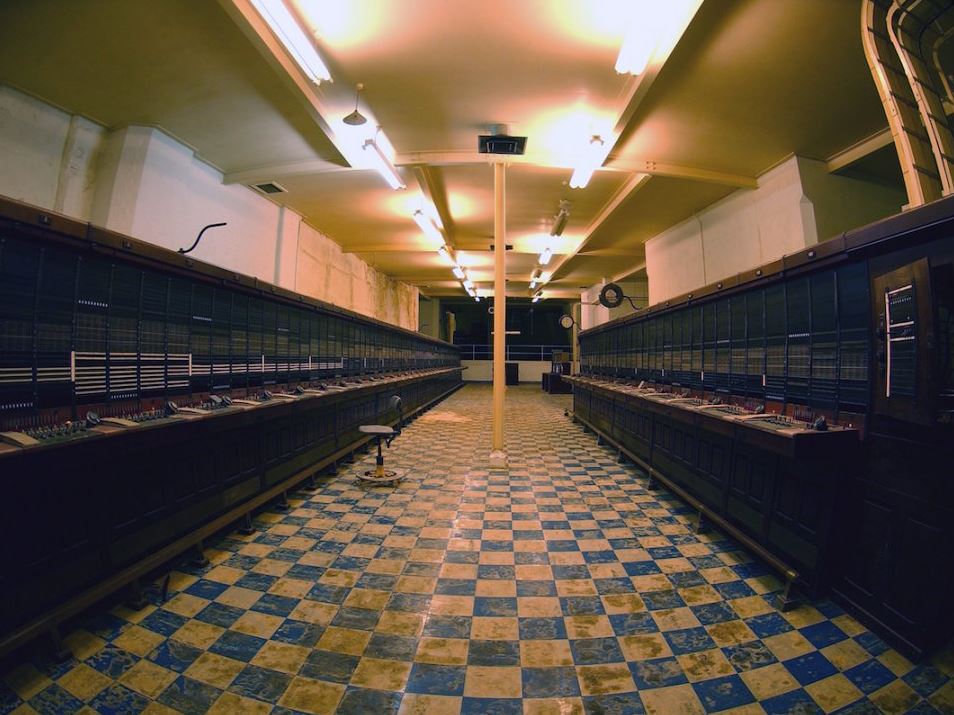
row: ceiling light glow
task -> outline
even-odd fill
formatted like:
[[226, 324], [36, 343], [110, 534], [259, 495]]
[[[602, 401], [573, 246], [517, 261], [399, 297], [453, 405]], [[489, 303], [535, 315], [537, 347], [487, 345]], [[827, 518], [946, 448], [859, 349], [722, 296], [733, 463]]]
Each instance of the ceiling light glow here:
[[444, 239], [437, 225], [433, 219], [425, 214], [420, 208], [413, 212], [412, 217], [424, 234], [438, 242], [443, 243]]
[[638, 4], [637, 10], [633, 14], [619, 53], [615, 67], [616, 73], [638, 75], [645, 71], [659, 40], [660, 25], [658, 15], [659, 11], [644, 0]]

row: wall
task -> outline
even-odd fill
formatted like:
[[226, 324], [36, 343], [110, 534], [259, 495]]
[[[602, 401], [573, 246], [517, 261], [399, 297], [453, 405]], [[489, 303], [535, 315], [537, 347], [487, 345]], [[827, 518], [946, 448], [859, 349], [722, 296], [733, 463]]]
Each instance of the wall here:
[[792, 253], [851, 228], [897, 213], [905, 200], [904, 193], [878, 184], [829, 174], [825, 163], [797, 157], [793, 157], [760, 177], [756, 190], [739, 190], [687, 220], [650, 239], [646, 244], [646, 260], [649, 283], [649, 302], [653, 304]]
[[[463, 373], [464, 382], [492, 382], [492, 360], [462, 360], [461, 365], [467, 368]], [[541, 386], [542, 374], [551, 371], [551, 361], [516, 361], [519, 366], [519, 377], [521, 383], [533, 383]]]
[[203, 225], [225, 221], [228, 226], [209, 230], [192, 254], [195, 258], [267, 281], [391, 323], [416, 330], [418, 326], [418, 289], [389, 279], [304, 222], [293, 210], [282, 208], [242, 185], [223, 185], [221, 173], [198, 159], [191, 149], [154, 127], [126, 126], [111, 131], [84, 118], [71, 115], [10, 88], [0, 85], [0, 195], [40, 206], [174, 250], [191, 245]]

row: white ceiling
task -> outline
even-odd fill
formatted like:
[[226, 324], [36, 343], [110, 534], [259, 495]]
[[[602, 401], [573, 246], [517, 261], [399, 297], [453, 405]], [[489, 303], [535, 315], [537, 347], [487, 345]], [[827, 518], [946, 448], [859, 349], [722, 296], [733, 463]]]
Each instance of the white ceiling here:
[[[476, 154], [477, 136], [499, 122], [528, 137], [527, 156], [510, 164], [507, 195], [508, 293], [524, 296], [539, 252], [547, 244], [555, 253], [546, 295], [568, 297], [603, 278], [619, 278], [642, 268], [645, 240], [738, 189], [793, 153], [823, 161], [887, 126], [861, 50], [859, 0], [664, 0], [668, 23], [648, 69], [638, 77], [618, 75], [613, 68], [624, 33], [623, 9], [633, 2], [589, 0], [292, 0], [335, 79], [317, 87], [305, 81], [246, 0], [164, 0], [160, 2], [31, 0], [0, 5], [0, 80], [111, 127], [139, 123], [161, 126], [223, 172], [227, 182], [277, 181], [289, 191], [275, 199], [302, 213], [311, 224], [382, 271], [438, 296], [463, 292], [410, 216], [422, 199], [434, 204], [443, 221], [448, 241], [481, 289], [492, 281], [493, 171], [486, 157]], [[385, 131], [408, 189], [394, 193], [372, 170], [350, 167], [342, 117], [353, 109], [356, 82], [365, 84], [359, 108]], [[577, 149], [593, 131], [618, 140], [605, 165], [585, 189], [571, 190], [566, 185]], [[569, 225], [560, 240], [547, 235], [561, 198], [572, 201]], [[893, 180], [890, 155], [871, 165]]]

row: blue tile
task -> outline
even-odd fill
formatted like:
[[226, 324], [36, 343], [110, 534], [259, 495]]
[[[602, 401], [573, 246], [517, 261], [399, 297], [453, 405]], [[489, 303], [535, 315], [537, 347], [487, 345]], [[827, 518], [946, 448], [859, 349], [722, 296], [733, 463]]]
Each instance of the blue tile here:
[[575, 667], [551, 667], [549, 668], [522, 668], [522, 693], [524, 698], [541, 698], [572, 697], [579, 696], [580, 692]]
[[844, 671], [844, 675], [860, 690], [866, 694], [872, 693], [896, 679], [895, 675], [877, 660], [873, 659]]
[[855, 641], [864, 648], [867, 652], [876, 657], [888, 650], [887, 644], [880, 638], [869, 631], [867, 631], [854, 637]]
[[514, 556], [515, 564], [520, 565], [545, 565], [549, 564], [549, 555], [545, 552], [515, 552]]
[[636, 590], [630, 578], [620, 577], [618, 578], [606, 578], [594, 579], [594, 583], [599, 594], [602, 595], [632, 593]]
[[718, 602], [709, 604], [689, 606], [699, 621], [704, 625], [708, 625], [738, 619], [738, 615], [726, 602]]
[[513, 541], [491, 540], [483, 540], [480, 547], [481, 551], [504, 552], [510, 552], [514, 551]]
[[[43, 715], [60, 715], [64, 713], [75, 713], [83, 708], [84, 703], [76, 698], [56, 683], [52, 683], [29, 700], [29, 705]], [[140, 712], [144, 706], [131, 712]]]
[[318, 583], [312, 587], [306, 597], [308, 599], [320, 602], [334, 604], [342, 604], [350, 592], [350, 588], [340, 586]]
[[86, 664], [113, 679], [117, 679], [139, 661], [139, 657], [112, 644], [108, 644], [97, 653], [86, 660]]
[[645, 715], [646, 711], [637, 691], [636, 692], [622, 693], [588, 696], [583, 698], [584, 712], [588, 715]]
[[486, 698], [467, 697], [463, 699], [460, 713], [463, 715], [522, 715], [523, 711], [522, 702], [520, 699]]
[[932, 665], [922, 664], [914, 667], [910, 672], [903, 676], [903, 680], [911, 687], [923, 697], [927, 697], [933, 693], [947, 682], [948, 678], [936, 668]]
[[554, 564], [551, 568], [555, 580], [586, 579], [592, 578], [588, 567], [583, 564], [562, 565], [558, 564]]
[[512, 617], [517, 615], [517, 602], [516, 598], [498, 597], [475, 597], [474, 616]]
[[402, 693], [367, 689], [352, 686], [347, 689], [341, 701], [335, 711], [337, 715], [394, 715], [399, 711]]
[[726, 709], [747, 704], [755, 701], [754, 697], [742, 680], [738, 675], [734, 675], [707, 680], [692, 685], [707, 712]]
[[750, 641], [745, 643], [728, 646], [721, 650], [732, 665], [740, 672], [746, 671], [776, 662], [774, 654], [760, 641]]
[[647, 689], [663, 687], [680, 684], [687, 682], [684, 672], [676, 659], [670, 657], [632, 662], [628, 664], [638, 689]]
[[405, 691], [411, 693], [462, 696], [466, 671], [465, 667], [439, 665], [421, 663], [415, 663], [412, 668]]
[[371, 638], [363, 656], [369, 657], [401, 661], [412, 661], [418, 647], [418, 639], [413, 637], [381, 633], [375, 633]]
[[518, 580], [516, 586], [518, 597], [534, 596], [555, 597], [558, 595], [555, 582], [548, 580], [536, 580], [530, 581]]
[[244, 571], [249, 571], [258, 564], [260, 558], [252, 556], [239, 554], [234, 554], [223, 563], [224, 566]]
[[618, 562], [615, 552], [611, 550], [604, 550], [602, 551], [587, 551], [583, 552], [584, 560], [588, 563], [597, 563], [601, 564], [614, 563]]
[[423, 632], [423, 636], [446, 638], [469, 638], [472, 625], [472, 618], [467, 616], [452, 616], [430, 615], [424, 625]]
[[837, 673], [837, 669], [820, 652], [811, 652], [783, 662], [785, 666], [801, 685], [806, 685]]
[[521, 640], [561, 640], [567, 638], [564, 619], [560, 617], [526, 617], [519, 619], [519, 636]]
[[270, 639], [290, 644], [298, 645], [309, 648], [313, 647], [320, 638], [324, 631], [323, 627], [317, 624], [290, 619], [286, 619]]
[[292, 676], [272, 670], [251, 665], [247, 665], [236, 677], [227, 689], [243, 696], [274, 704], [283, 694], [292, 680]]
[[102, 715], [129, 715], [141, 712], [151, 704], [149, 699], [117, 683], [114, 683], [96, 695], [88, 704]]
[[683, 555], [676, 547], [670, 546], [664, 547], [651, 547], [646, 550], [654, 560], [677, 558], [681, 558]]
[[575, 665], [588, 665], [621, 662], [625, 661], [617, 639], [613, 637], [605, 637], [603, 638], [590, 638], [570, 641], [570, 646]]
[[112, 640], [117, 637], [129, 626], [128, 622], [107, 612], [103, 612], [95, 615], [85, 620], [83, 625], [85, 629], [106, 640]]
[[235, 583], [235, 586], [263, 592], [267, 592], [278, 579], [274, 576], [252, 572], [248, 572]]
[[609, 616], [610, 622], [617, 636], [621, 636], [642, 633], [653, 633], [659, 630], [658, 626], [650, 614], [646, 612], [640, 612], [636, 613], [614, 614]]
[[307, 657], [300, 671], [300, 675], [317, 680], [347, 684], [350, 680], [360, 660], [359, 657], [341, 653], [318, 650], [313, 650]]
[[476, 580], [472, 579], [461, 579], [439, 578], [436, 585], [435, 593], [439, 595], [456, 595], [471, 596], [475, 594], [476, 590]]
[[211, 686], [189, 678], [185, 676], [179, 676], [158, 698], [159, 702], [188, 715], [200, 715], [206, 712], [220, 695], [222, 691]]
[[515, 666], [520, 665], [519, 641], [493, 640], [470, 640], [467, 661], [469, 665], [494, 666]]
[[167, 639], [161, 643], [148, 655], [147, 659], [167, 669], [180, 673], [184, 672], [203, 652], [198, 649], [189, 645], [173, 639]]
[[271, 559], [289, 562], [296, 562], [306, 553], [300, 550], [281, 548], [277, 548], [271, 552], [267, 557]]
[[822, 622], [801, 628], [800, 633], [819, 650], [825, 647], [844, 640], [848, 637], [841, 629], [829, 621], [822, 621]]
[[[225, 628], [229, 628], [236, 620], [244, 614], [243, 610], [229, 605], [218, 603], [212, 603], [207, 606], [195, 616], [196, 620]], [[172, 635], [171, 632], [165, 635]]]
[[406, 575], [412, 575], [434, 577], [438, 576], [442, 565], [438, 563], [416, 562], [408, 562], [403, 569], [402, 573]]
[[381, 616], [381, 612], [369, 609], [345, 607], [341, 607], [332, 621], [332, 626], [363, 630], [373, 630]]
[[745, 622], [758, 637], [763, 638], [793, 630], [791, 624], [777, 612], [772, 612], [745, 619]]
[[477, 564], [479, 560], [479, 552], [475, 551], [447, 551], [445, 558], [445, 562], [450, 563]]
[[217, 641], [210, 646], [208, 650], [216, 654], [247, 662], [253, 658], [265, 643], [264, 639], [232, 631], [227, 631], [221, 635]]
[[223, 584], [218, 582], [205, 579], [200, 579], [185, 589], [185, 593], [209, 600], [214, 600], [222, 593], [230, 587], [226, 584]]
[[668, 578], [675, 588], [685, 588], [707, 584], [705, 578], [696, 571], [685, 571], [666, 574]]
[[515, 566], [507, 565], [486, 565], [482, 564], [478, 566], [478, 579], [509, 580], [516, 580]]
[[546, 542], [548, 552], [562, 552], [579, 551], [579, 544], [574, 540], [551, 540]]
[[763, 700], [759, 703], [768, 715], [824, 715], [824, 712], [803, 689], [797, 689], [787, 693]]
[[356, 588], [368, 589], [386, 591], [392, 591], [396, 584], [398, 577], [390, 575], [370, 573], [363, 573], [356, 583]]
[[393, 593], [390, 598], [386, 607], [388, 610], [392, 610], [404, 612], [423, 613], [427, 612], [430, 606], [431, 596], [426, 595], [399, 593]]
[[251, 608], [252, 611], [285, 617], [289, 615], [299, 604], [299, 599], [272, 594], [264, 594]]
[[[883, 715], [882, 710], [865, 697], [849, 705], [834, 712], [834, 715]], [[905, 715], [918, 715], [916, 706], [914, 710], [909, 710]], [[932, 707], [930, 715], [936, 715], [936, 710], [935, 712]]]
[[756, 595], [754, 590], [748, 584], [740, 580], [716, 584], [712, 586], [726, 599], [734, 599]]
[[715, 647], [715, 643], [703, 626], [666, 632], [663, 635], [670, 645], [672, 652], [676, 655], [681, 655], [710, 649]]
[[139, 623], [140, 626], [156, 633], [166, 636], [170, 636], [189, 620], [182, 616], [163, 609], [157, 609], [150, 614]]
[[605, 613], [603, 603], [599, 597], [578, 596], [576, 597], [561, 597], [560, 600], [562, 611], [566, 616], [579, 615], [601, 615]]
[[646, 593], [641, 594], [643, 602], [649, 610], [658, 610], [678, 608], [686, 605], [680, 595], [674, 590], [665, 590]]

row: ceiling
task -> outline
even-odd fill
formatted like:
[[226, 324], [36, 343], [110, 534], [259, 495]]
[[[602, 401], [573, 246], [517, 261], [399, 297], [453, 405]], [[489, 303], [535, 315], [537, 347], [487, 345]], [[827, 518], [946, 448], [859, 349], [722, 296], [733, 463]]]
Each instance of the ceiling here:
[[[247, 0], [165, 0], [158, 2], [33, 0], [0, 6], [0, 81], [113, 128], [134, 123], [158, 126], [188, 145], [233, 183], [279, 182], [288, 191], [271, 199], [300, 212], [309, 223], [375, 267], [432, 295], [461, 295], [463, 289], [410, 217], [417, 206], [433, 206], [449, 245], [482, 294], [490, 291], [493, 274], [494, 174], [487, 156], [476, 153], [477, 136], [499, 122], [528, 139], [527, 156], [512, 161], [507, 172], [508, 295], [528, 296], [527, 283], [544, 246], [556, 254], [544, 272], [546, 297], [578, 297], [579, 288], [644, 269], [644, 241], [742, 187], [754, 188], [756, 177], [793, 154], [826, 161], [885, 129], [886, 121], [861, 50], [859, 0], [666, 0], [657, 47], [646, 71], [636, 77], [616, 74], [614, 66], [623, 37], [625, 2], [585, 0], [290, 0], [310, 32], [335, 81], [314, 86], [304, 78]], [[354, 137], [340, 121], [354, 106], [356, 82], [364, 83], [359, 109], [384, 131], [408, 189], [392, 192], [379, 175], [354, 161]], [[603, 134], [611, 148], [607, 161], [583, 190], [566, 186], [579, 148], [593, 132]], [[839, 171], [900, 182], [896, 159], [881, 144], [878, 151]], [[548, 236], [553, 217], [563, 199], [571, 201], [569, 224], [560, 238]]]

